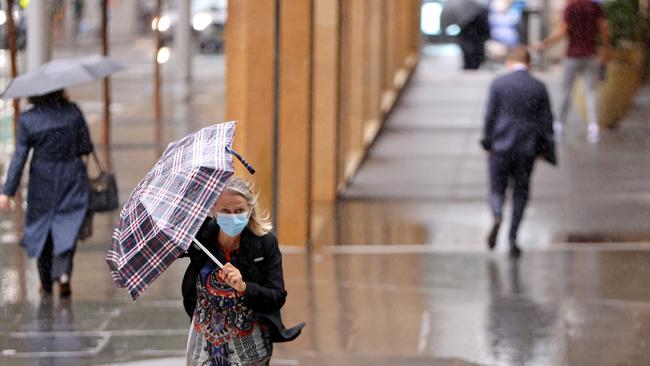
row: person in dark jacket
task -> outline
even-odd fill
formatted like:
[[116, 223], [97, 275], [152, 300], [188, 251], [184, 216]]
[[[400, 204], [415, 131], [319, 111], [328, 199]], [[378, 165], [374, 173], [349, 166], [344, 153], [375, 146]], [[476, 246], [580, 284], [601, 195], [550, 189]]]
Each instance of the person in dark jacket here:
[[187, 353], [187, 365], [217, 364], [222, 365], [267, 365], [272, 355], [272, 343], [290, 341], [296, 338], [302, 330], [304, 323], [287, 330], [281, 321], [280, 310], [285, 302], [287, 294], [284, 286], [282, 258], [276, 238], [272, 232], [268, 215], [263, 215], [256, 203], [257, 196], [253, 192], [251, 185], [241, 178], [231, 178], [215, 205], [216, 218], [207, 218], [196, 237], [221, 263], [226, 263], [222, 270], [202, 251], [191, 246], [187, 254], [192, 260], [185, 273], [182, 284], [183, 305], [191, 321]]
[[63, 89], [48, 94], [28, 98], [33, 107], [20, 115], [15, 152], [12, 157], [7, 176], [0, 199], [0, 210], [10, 210], [10, 199], [17, 191], [29, 151], [33, 150], [29, 175], [27, 206], [25, 217], [24, 234], [21, 242], [30, 257], [36, 257], [41, 284], [41, 295], [51, 295], [54, 281], [60, 283], [60, 296], [65, 298], [71, 295], [70, 280], [78, 232], [86, 213], [88, 204], [88, 183], [85, 167], [81, 157], [92, 152], [93, 148], [86, 122], [80, 109], [68, 100]]
[[528, 70], [530, 66], [530, 55], [524, 47], [514, 48], [508, 55], [506, 61], [510, 72], [496, 79], [491, 86], [486, 112], [482, 143], [483, 148], [489, 153], [490, 205], [494, 219], [493, 225], [487, 240], [489, 249], [493, 249], [496, 245], [497, 237], [502, 218], [502, 211], [506, 192], [511, 179], [513, 183], [513, 212], [509, 235], [511, 257], [518, 257], [521, 253], [517, 240], [518, 231], [529, 196], [529, 186], [535, 160], [540, 155], [554, 162], [554, 145], [549, 145], [553, 140], [553, 116], [546, 86], [531, 75]]
[[487, 8], [483, 8], [474, 18], [466, 24], [461, 26], [461, 30], [457, 37], [457, 41], [463, 56], [463, 69], [468, 70], [474, 70], [479, 69], [481, 65], [486, 59], [485, 46], [485, 42], [490, 39], [490, 27], [488, 17], [488, 12]]

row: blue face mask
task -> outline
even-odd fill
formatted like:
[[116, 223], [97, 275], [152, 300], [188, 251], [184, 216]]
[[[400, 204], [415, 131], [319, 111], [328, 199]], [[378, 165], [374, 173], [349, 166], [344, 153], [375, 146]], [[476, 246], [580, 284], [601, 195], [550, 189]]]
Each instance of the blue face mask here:
[[241, 233], [244, 229], [248, 223], [249, 219], [249, 212], [245, 212], [240, 214], [229, 214], [217, 213], [217, 223], [222, 231], [229, 237], [235, 237]]

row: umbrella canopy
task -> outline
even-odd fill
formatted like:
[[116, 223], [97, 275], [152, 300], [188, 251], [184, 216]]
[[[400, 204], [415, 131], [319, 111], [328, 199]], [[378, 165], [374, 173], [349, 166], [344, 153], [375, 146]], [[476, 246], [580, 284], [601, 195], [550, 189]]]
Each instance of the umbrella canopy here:
[[77, 58], [72, 58], [56, 59], [44, 64], [33, 70], [19, 76], [12, 80], [0, 96], [1, 99], [43, 95], [53, 91], [74, 85], [90, 82], [103, 78], [123, 69], [124, 67], [118, 63], [102, 55], [94, 55]]
[[[116, 286], [127, 288], [134, 300], [177, 258], [187, 251], [204, 220], [209, 214], [230, 177], [234, 174], [231, 149], [236, 123], [230, 122], [207, 127], [170, 144], [155, 165], [131, 193], [121, 212], [119, 221], [113, 232], [112, 244], [106, 258]], [[251, 173], [255, 172], [247, 165]]]
[[461, 28], [469, 23], [478, 15], [486, 9], [486, 5], [478, 0], [448, 0], [444, 6], [440, 18], [440, 23], [443, 30], [454, 24], [460, 26]]

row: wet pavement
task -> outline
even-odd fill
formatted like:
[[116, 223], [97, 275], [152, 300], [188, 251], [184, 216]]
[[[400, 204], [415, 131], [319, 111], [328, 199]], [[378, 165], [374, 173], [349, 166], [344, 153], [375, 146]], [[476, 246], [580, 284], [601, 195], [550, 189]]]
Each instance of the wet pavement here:
[[[512, 262], [502, 250], [487, 254], [483, 241], [490, 220], [486, 202], [485, 158], [478, 146], [481, 115], [489, 82], [496, 74], [491, 70], [461, 75], [456, 56], [447, 48], [427, 48], [412, 82], [361, 169], [335, 208], [313, 251], [283, 246], [285, 276], [289, 297], [282, 313], [287, 326], [306, 320], [307, 326], [296, 342], [275, 345], [273, 365], [649, 365], [650, 299], [646, 278], [650, 272], [650, 239], [647, 218], [650, 213], [650, 166], [646, 157], [650, 149], [650, 92], [646, 89], [637, 99], [633, 112], [619, 130], [606, 133], [601, 144], [593, 147], [584, 142], [584, 126], [574, 114], [560, 152], [561, 165], [557, 170], [540, 163], [534, 177], [533, 199], [520, 233], [524, 257]], [[38, 301], [36, 267], [17, 246], [16, 215], [0, 215], [0, 323], [0, 365], [182, 365], [189, 322], [180, 302], [180, 283], [187, 261], [179, 260], [134, 304], [125, 291], [113, 287], [104, 259], [116, 213], [95, 217], [95, 234], [88, 242], [80, 243], [75, 261], [72, 302]], [[149, 73], [144, 55], [130, 72], [115, 78], [115, 162], [121, 191], [124, 196], [156, 158], [147, 94]], [[201, 91], [192, 106], [183, 106], [170, 96], [166, 108], [186, 113], [167, 113], [165, 136], [168, 140], [219, 118], [223, 82], [194, 84]], [[94, 137], [99, 137], [99, 106], [93, 111], [93, 85], [73, 91], [91, 120]], [[206, 56], [197, 60], [210, 78], [217, 80], [224, 75], [221, 56]], [[558, 69], [540, 75], [557, 91]], [[122, 57], [137, 54], [131, 47], [124, 47]], [[570, 243], [578, 240], [609, 243]]]

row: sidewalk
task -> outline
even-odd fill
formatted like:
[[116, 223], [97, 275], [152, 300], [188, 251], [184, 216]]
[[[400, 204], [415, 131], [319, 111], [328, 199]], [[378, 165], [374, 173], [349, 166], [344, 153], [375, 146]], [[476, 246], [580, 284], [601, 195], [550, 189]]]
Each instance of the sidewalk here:
[[[412, 237], [414, 241], [401, 244], [431, 244], [483, 250], [486, 231], [491, 223], [487, 200], [488, 191], [486, 157], [479, 144], [489, 83], [501, 72], [483, 70], [473, 73], [461, 73], [453, 48], [425, 47], [423, 57], [412, 81], [368, 156], [367, 160], [345, 194], [345, 204], [351, 213], [356, 209], [365, 212], [382, 211], [381, 217], [367, 218], [389, 228], [408, 221], [410, 228], [400, 226], [404, 237]], [[591, 145], [585, 141], [586, 127], [574, 109], [569, 119], [566, 137], [559, 145], [559, 168], [554, 168], [540, 161], [536, 166], [532, 184], [531, 199], [520, 232], [520, 241], [525, 249], [547, 247], [555, 243], [578, 242], [649, 242], [650, 233], [646, 218], [650, 216], [650, 166], [647, 161], [650, 151], [650, 87], [646, 87], [638, 96], [633, 109], [618, 130], [603, 131], [601, 144]], [[534, 73], [547, 83], [554, 107], [558, 104], [561, 69], [553, 66], [548, 72]], [[367, 244], [362, 232], [352, 230], [346, 237], [353, 244]], [[506, 220], [510, 215], [510, 208], [506, 208]], [[506, 247], [503, 236], [500, 247]]]
[[[650, 244], [570, 245], [568, 233], [639, 235], [643, 241], [648, 214], [648, 139], [649, 89], [640, 94], [634, 111], [618, 131], [607, 133], [599, 146], [587, 145], [575, 114], [560, 152], [561, 167], [555, 170], [541, 163], [535, 177], [531, 207], [522, 229], [523, 258], [514, 262], [502, 253], [487, 253], [483, 240], [490, 219], [486, 202], [485, 157], [478, 144], [486, 87], [495, 75], [492, 71], [461, 74], [452, 48], [426, 48], [420, 65], [410, 85], [353, 183], [337, 206], [336, 238], [310, 251], [281, 247], [288, 300], [282, 310], [286, 326], [306, 321], [304, 332], [295, 342], [275, 344], [272, 365], [357, 366], [598, 365], [648, 365], [647, 340], [650, 336], [650, 299], [646, 280], [650, 258]], [[36, 266], [17, 245], [20, 222], [11, 215], [0, 215], [0, 365], [16, 366], [40, 364], [91, 365], [183, 365], [189, 322], [181, 303], [180, 284], [188, 259], [179, 259], [134, 303], [126, 291], [114, 287], [104, 260], [116, 213], [96, 217], [94, 238], [77, 246], [72, 303], [39, 301]], [[115, 155], [121, 194], [126, 194], [157, 156], [151, 142], [152, 125], [147, 101], [149, 70], [143, 57], [131, 76], [116, 76]], [[187, 114], [167, 120], [166, 139], [204, 122], [221, 93], [221, 84], [197, 82], [194, 86], [208, 89], [197, 94]], [[93, 87], [73, 91], [91, 118], [94, 138], [99, 136], [99, 109], [93, 110]], [[556, 69], [544, 75], [554, 92], [559, 74]], [[169, 99], [167, 108], [183, 109], [182, 104]], [[218, 74], [218, 68], [203, 71]]]

